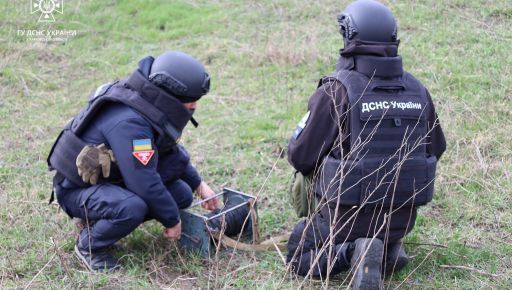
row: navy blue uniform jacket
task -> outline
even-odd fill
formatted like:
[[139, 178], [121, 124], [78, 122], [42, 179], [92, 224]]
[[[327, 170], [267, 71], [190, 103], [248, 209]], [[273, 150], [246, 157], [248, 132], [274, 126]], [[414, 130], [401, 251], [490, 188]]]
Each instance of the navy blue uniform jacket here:
[[[134, 193], [143, 199], [149, 208], [149, 216], [159, 221], [166, 227], [174, 227], [179, 221], [179, 210], [175, 201], [163, 183], [178, 179], [183, 180], [194, 190], [200, 185], [201, 179], [197, 171], [191, 164], [187, 152], [179, 144], [172, 153], [164, 155], [159, 154], [155, 141], [157, 136], [155, 131], [146, 119], [129, 107], [122, 104], [108, 104], [97, 115], [81, 136], [82, 140], [88, 143], [95, 144], [105, 143], [113, 151], [120, 173], [119, 177], [122, 181], [119, 185]], [[150, 139], [154, 154], [147, 165], [143, 165], [134, 155], [133, 140]], [[110, 179], [116, 179], [114, 175]]]

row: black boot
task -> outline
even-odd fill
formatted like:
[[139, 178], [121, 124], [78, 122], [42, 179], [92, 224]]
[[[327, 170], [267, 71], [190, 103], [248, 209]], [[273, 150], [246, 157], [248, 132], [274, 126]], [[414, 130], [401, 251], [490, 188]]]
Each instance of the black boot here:
[[[80, 260], [90, 271], [95, 272], [99, 272], [110, 273], [115, 271], [121, 268], [118, 260], [111, 254], [112, 247], [107, 248], [100, 251], [91, 251], [85, 247], [80, 243], [80, 233], [79, 237], [76, 242], [74, 249], [75, 253]], [[88, 230], [88, 228], [82, 228], [81, 233]], [[89, 236], [85, 234], [86, 238]]]
[[86, 250], [83, 250], [78, 247], [78, 245], [75, 245], [75, 253], [81, 261], [90, 271], [94, 272], [98, 272], [111, 273], [115, 271], [120, 269], [119, 261], [113, 256], [109, 250], [106, 250], [99, 252], [92, 253]]
[[373, 239], [369, 238], [359, 238], [354, 242], [355, 248], [351, 260], [351, 265], [354, 276], [353, 281], [353, 289], [362, 290], [375, 290], [382, 289], [383, 285], [381, 277], [382, 260], [384, 247], [383, 242], [377, 238]]
[[335, 262], [335, 268], [334, 266], [333, 271], [334, 273], [331, 274], [336, 274], [346, 270], [350, 269], [350, 257], [353, 255], [354, 247], [352, 243], [342, 243], [340, 244], [336, 244], [335, 249], [335, 255], [336, 253]]
[[387, 245], [387, 251], [385, 261], [385, 274], [390, 275], [395, 272], [397, 272], [404, 268], [409, 262], [409, 258], [406, 253], [402, 241], [398, 241]]

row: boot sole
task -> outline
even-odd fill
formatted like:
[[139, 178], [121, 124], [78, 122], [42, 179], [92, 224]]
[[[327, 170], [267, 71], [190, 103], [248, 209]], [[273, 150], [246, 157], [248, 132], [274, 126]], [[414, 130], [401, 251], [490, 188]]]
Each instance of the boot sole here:
[[[363, 257], [363, 261], [361, 262], [358, 259], [357, 263], [361, 263], [354, 273], [354, 284], [353, 289], [360, 290], [375, 290], [382, 289], [381, 269], [382, 265], [382, 261], [384, 246], [381, 240], [375, 238], [373, 241], [370, 239], [366, 239], [360, 242], [364, 243], [363, 248], [362, 255], [365, 251], [367, 255]], [[356, 240], [356, 248], [358, 242]], [[369, 246], [370, 241], [372, 241]], [[367, 247], [369, 249], [366, 251]]]

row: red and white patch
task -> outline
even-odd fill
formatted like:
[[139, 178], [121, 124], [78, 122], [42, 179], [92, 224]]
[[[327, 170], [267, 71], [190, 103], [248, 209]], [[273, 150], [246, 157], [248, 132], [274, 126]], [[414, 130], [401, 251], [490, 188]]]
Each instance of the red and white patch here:
[[133, 154], [135, 158], [136, 158], [145, 166], [148, 164], [154, 154], [154, 150], [145, 150], [143, 151], [134, 151]]

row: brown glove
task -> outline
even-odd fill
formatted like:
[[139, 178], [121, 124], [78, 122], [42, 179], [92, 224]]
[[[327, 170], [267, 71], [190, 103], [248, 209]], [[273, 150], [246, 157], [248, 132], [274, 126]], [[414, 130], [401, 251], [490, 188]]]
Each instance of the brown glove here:
[[76, 165], [78, 169], [78, 173], [79, 175], [85, 183], [96, 184], [99, 178], [100, 170], [104, 178], [108, 178], [110, 174], [111, 162], [116, 162], [115, 158], [113, 154], [112, 150], [108, 149], [104, 143], [97, 145], [86, 145], [81, 151], [77, 157], [76, 161]]

